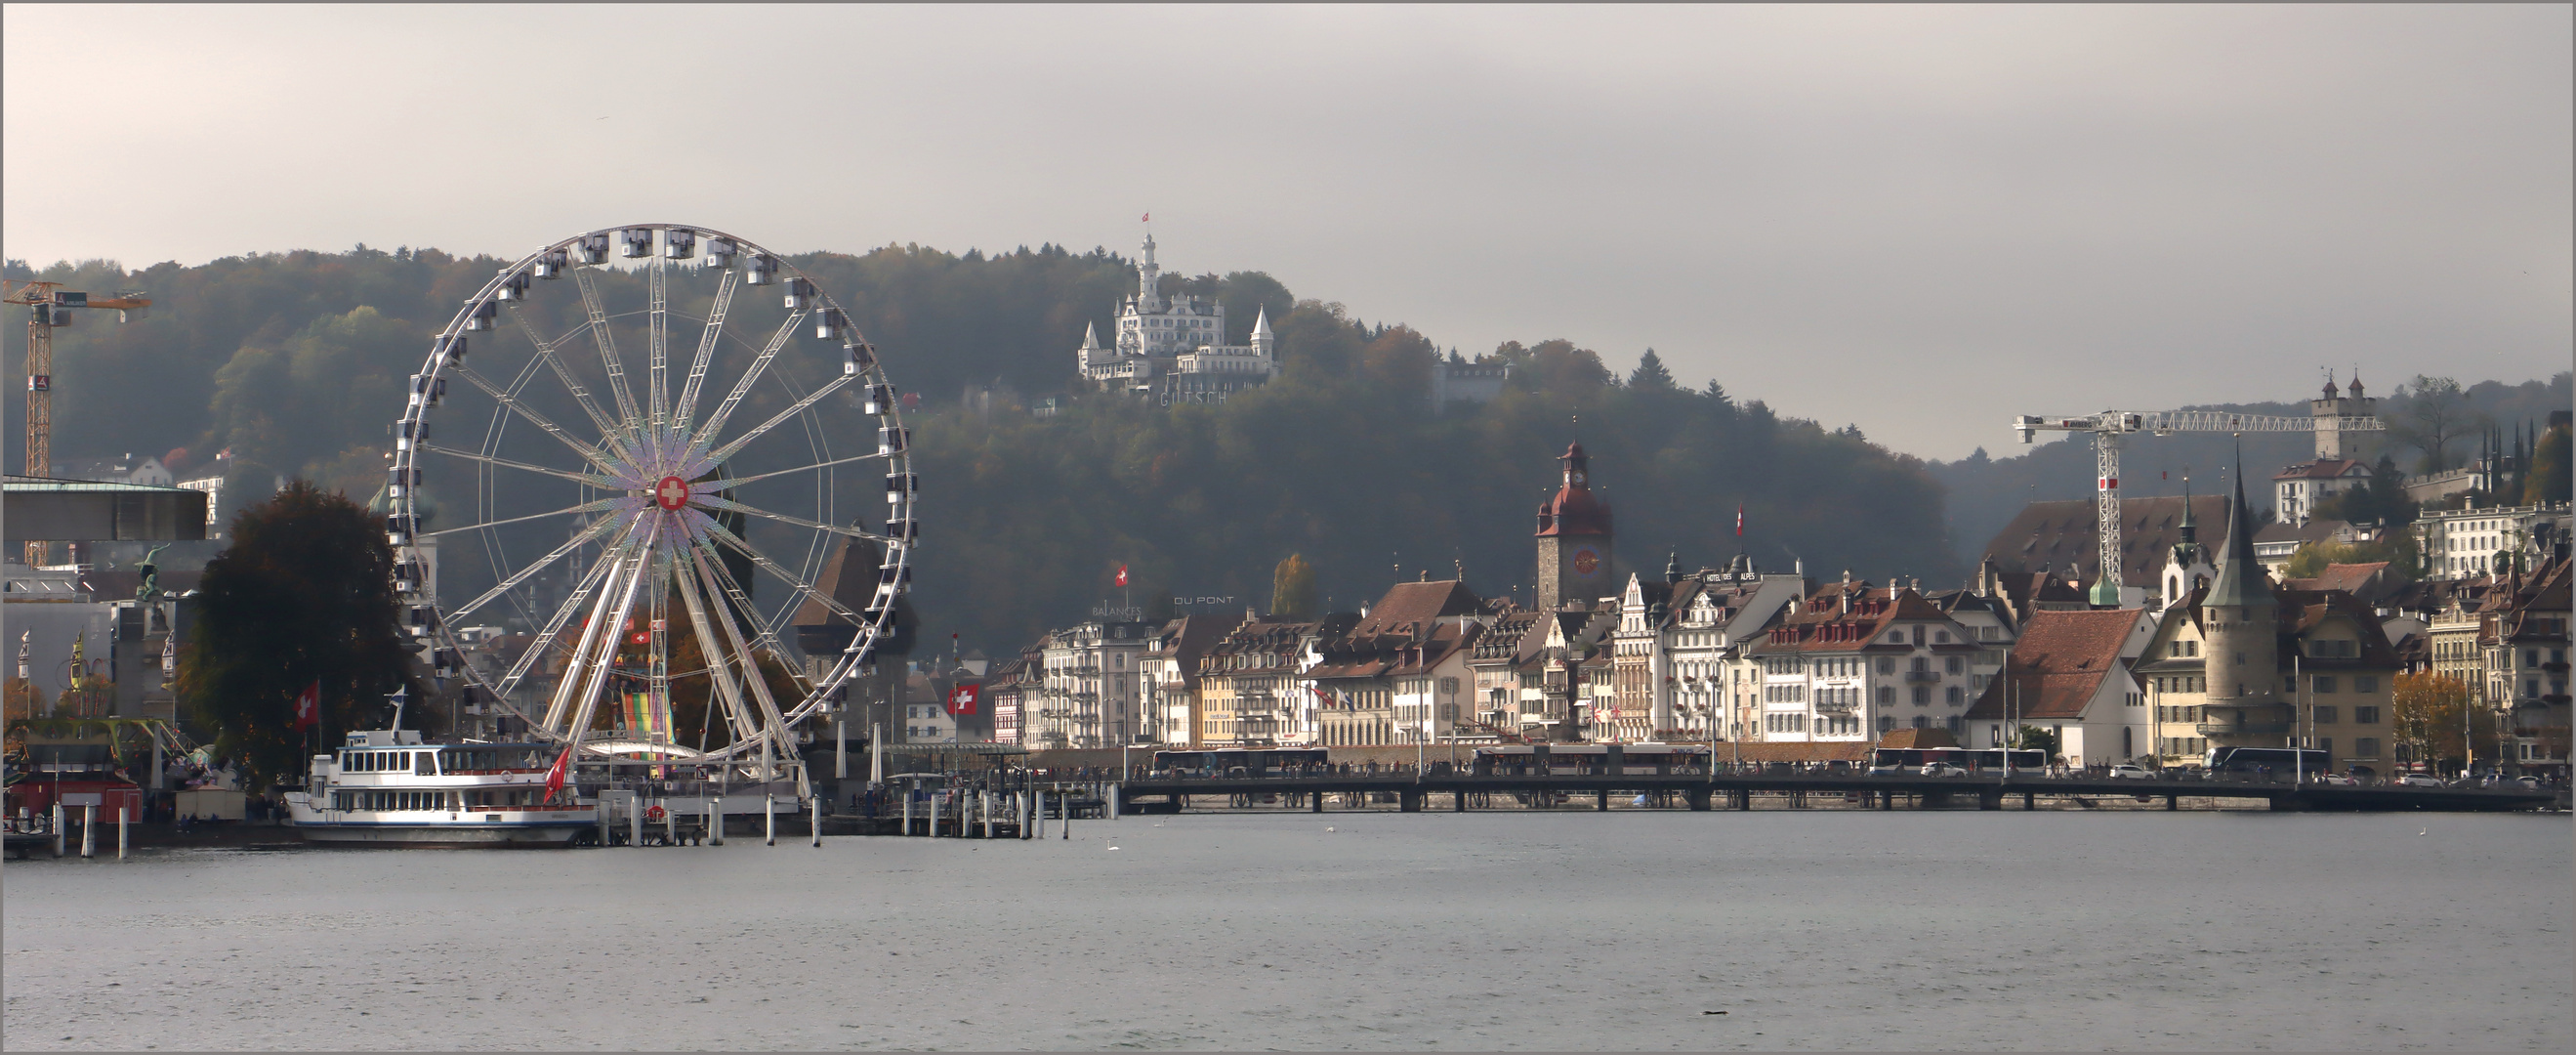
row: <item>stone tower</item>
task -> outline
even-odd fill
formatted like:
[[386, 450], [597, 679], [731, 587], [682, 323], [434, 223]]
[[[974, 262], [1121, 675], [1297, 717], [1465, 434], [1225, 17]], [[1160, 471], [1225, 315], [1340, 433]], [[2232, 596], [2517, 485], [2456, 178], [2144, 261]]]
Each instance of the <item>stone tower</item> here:
[[2254, 553], [2248, 524], [2240, 453], [2223, 559], [2201, 607], [2205, 644], [2206, 712], [2200, 726], [2212, 747], [2284, 747], [2293, 727], [2292, 708], [2281, 700], [2277, 600]]
[[2339, 390], [2330, 375], [2324, 386], [2321, 398], [2311, 401], [2312, 416], [2315, 420], [2315, 457], [2319, 460], [2349, 458], [2343, 439], [2343, 418], [2372, 416], [2376, 400], [2365, 396], [2357, 369], [2346, 394]]
[[1538, 553], [1536, 607], [1541, 612], [1553, 611], [1570, 601], [1591, 601], [1612, 593], [1613, 534], [1611, 508], [1593, 495], [1589, 486], [1588, 459], [1579, 443], [1573, 443], [1559, 460], [1564, 463], [1560, 490], [1538, 510], [1536, 533]]

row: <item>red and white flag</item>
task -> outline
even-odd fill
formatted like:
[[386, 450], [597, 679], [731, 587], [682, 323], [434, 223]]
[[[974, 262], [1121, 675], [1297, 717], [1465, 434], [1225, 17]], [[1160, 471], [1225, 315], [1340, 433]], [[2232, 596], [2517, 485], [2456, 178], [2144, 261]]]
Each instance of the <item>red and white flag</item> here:
[[978, 714], [981, 687], [979, 684], [967, 683], [958, 685], [951, 690], [946, 701], [946, 712], [952, 716], [969, 716]]
[[1743, 536], [1745, 527], [1745, 509], [1743, 503], [1740, 502], [1736, 524], [1736, 535], [1740, 538]]
[[1140, 222], [1150, 223], [1150, 212], [1144, 213]]
[[563, 788], [566, 781], [572, 748], [568, 744], [548, 771], [545, 789], [545, 796], [550, 802]]
[[294, 729], [300, 732], [311, 729], [318, 724], [319, 679], [298, 694], [295, 703]]
[[1121, 587], [1126, 587], [1129, 582], [1128, 566], [1122, 564], [1116, 574], [1115, 581], [1115, 585]]

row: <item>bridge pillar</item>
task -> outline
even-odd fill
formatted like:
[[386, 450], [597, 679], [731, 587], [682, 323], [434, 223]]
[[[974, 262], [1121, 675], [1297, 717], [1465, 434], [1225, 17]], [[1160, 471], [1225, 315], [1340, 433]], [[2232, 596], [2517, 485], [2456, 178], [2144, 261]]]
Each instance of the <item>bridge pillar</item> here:
[[2167, 794], [2165, 797], [2165, 809], [2168, 811], [2176, 811], [2178, 808], [2178, 795], [2174, 794]]
[[1878, 793], [1880, 800], [1880, 810], [1890, 812], [1893, 808], [1894, 794], [1892, 790], [1883, 790]]
[[1750, 788], [1733, 790], [1730, 794], [1738, 811], [1747, 811], [1751, 810]]
[[2024, 810], [2029, 811], [2035, 808], [2034, 804], [2035, 796], [2033, 792], [2028, 791], [2024, 791], [2022, 796], [2024, 805]]
[[1400, 812], [1421, 812], [1424, 803], [1425, 793], [1418, 790], [1399, 790], [1398, 795]]
[[1710, 811], [1712, 804], [1712, 791], [1703, 788], [1691, 790], [1686, 793], [1688, 808], [1693, 811]]
[[2002, 809], [2003, 792], [1999, 789], [1980, 789], [1978, 803], [1980, 810], [1998, 810]]
[[1607, 811], [1609, 807], [1609, 792], [1605, 790], [1596, 791], [1596, 811]]
[[2287, 812], [2299, 811], [2301, 804], [2291, 795], [2275, 795], [2269, 798], [2269, 807], [2270, 811]]
[[1310, 793], [1310, 812], [1317, 813], [1323, 812], [1325, 793], [1319, 790]]
[[1468, 794], [1463, 788], [1453, 792], [1453, 812], [1466, 812], [1468, 808], [1467, 804]]

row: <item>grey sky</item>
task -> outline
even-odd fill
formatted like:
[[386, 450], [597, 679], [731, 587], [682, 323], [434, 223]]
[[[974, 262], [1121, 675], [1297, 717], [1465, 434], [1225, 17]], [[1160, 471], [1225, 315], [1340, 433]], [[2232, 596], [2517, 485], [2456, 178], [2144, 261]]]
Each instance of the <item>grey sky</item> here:
[[709, 223], [781, 248], [1107, 246], [1130, 252], [1150, 209], [1166, 266], [1187, 273], [1257, 268], [1369, 320], [1403, 321], [1466, 353], [1561, 335], [1598, 349], [1622, 372], [1653, 345], [1679, 374], [1933, 458], [2009, 446], [2008, 416], [2302, 396], [2331, 364], [2385, 387], [2417, 371], [2520, 381], [2571, 365], [2572, 24], [2568, 6], [1570, 7], [105, 7], [12, 5], [5, 9], [0, 245], [11, 258], [194, 262], [249, 251], [406, 244], [511, 254], [569, 232], [641, 218]]

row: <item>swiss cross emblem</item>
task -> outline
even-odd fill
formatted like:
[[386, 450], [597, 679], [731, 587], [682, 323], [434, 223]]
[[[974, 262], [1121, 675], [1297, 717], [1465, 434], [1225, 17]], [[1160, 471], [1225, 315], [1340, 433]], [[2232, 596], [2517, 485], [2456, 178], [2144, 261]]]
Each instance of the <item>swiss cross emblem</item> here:
[[657, 484], [654, 494], [656, 504], [667, 511], [678, 511], [686, 505], [690, 495], [688, 483], [677, 476], [666, 476]]

